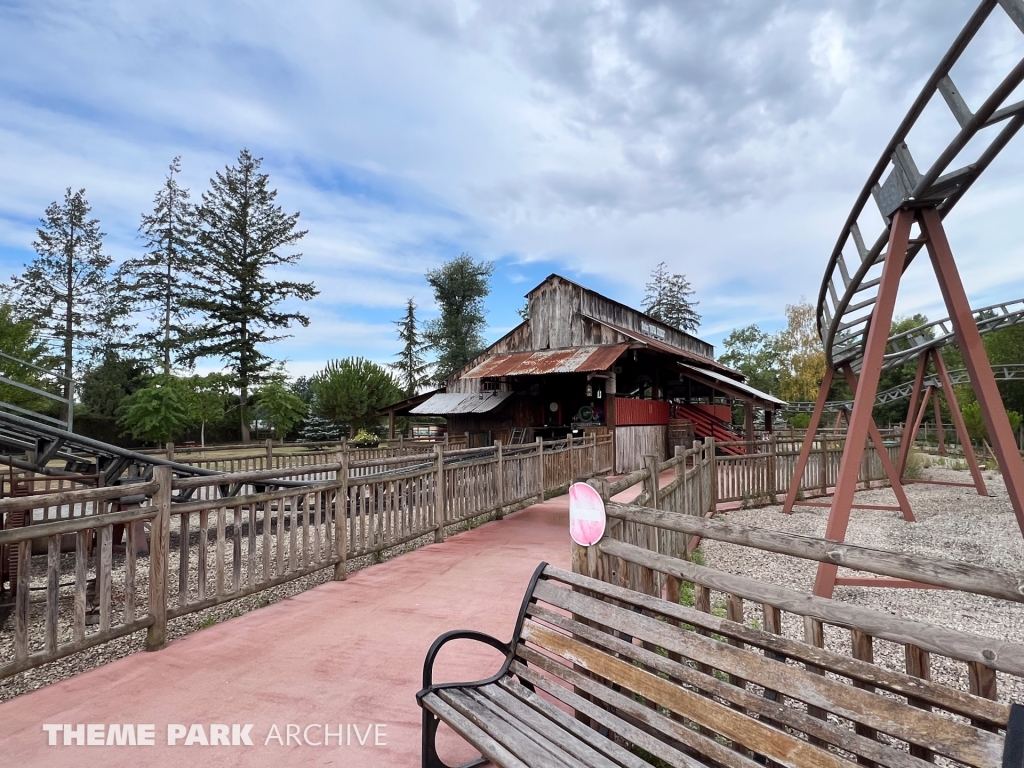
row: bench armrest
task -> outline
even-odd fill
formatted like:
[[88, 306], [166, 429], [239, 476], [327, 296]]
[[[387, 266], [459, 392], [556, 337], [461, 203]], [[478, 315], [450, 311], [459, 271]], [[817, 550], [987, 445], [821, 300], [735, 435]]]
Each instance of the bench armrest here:
[[[431, 646], [424, 661], [423, 674], [423, 690], [416, 695], [418, 700], [433, 688], [432, 678], [433, 674], [433, 665], [436, 657], [441, 648], [450, 641], [461, 639], [468, 639], [486, 644], [505, 654], [506, 660], [503, 669], [507, 666], [511, 653], [511, 644], [503, 642], [487, 634], [472, 630], [453, 630], [440, 635]], [[465, 685], [473, 683], [459, 683], [458, 685]]]

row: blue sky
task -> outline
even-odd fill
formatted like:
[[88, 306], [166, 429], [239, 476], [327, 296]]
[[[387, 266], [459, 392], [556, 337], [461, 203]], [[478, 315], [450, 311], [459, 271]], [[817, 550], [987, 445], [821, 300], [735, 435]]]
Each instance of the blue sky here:
[[[0, 274], [5, 279], [30, 258], [37, 218], [68, 187], [84, 187], [116, 261], [138, 251], [136, 229], [173, 156], [183, 156], [182, 182], [197, 198], [215, 171], [232, 162], [243, 145], [262, 158], [286, 211], [300, 210], [308, 233], [294, 277], [315, 280], [322, 294], [303, 307], [313, 323], [267, 351], [290, 360], [293, 375], [313, 373], [326, 359], [358, 354], [386, 363], [398, 349], [393, 326], [407, 297], [415, 297], [425, 319], [436, 313], [422, 273], [463, 252], [497, 262], [488, 314], [490, 340], [514, 326], [524, 292], [555, 271], [630, 305], [639, 305], [649, 271], [660, 261], [691, 278], [705, 320], [699, 333], [717, 346], [730, 329], [755, 322], [772, 331], [782, 323], [784, 304], [815, 299], [828, 254], [864, 178], [918, 89], [973, 8], [973, 2], [724, 2], [709, 4], [641, 2], [314, 2], [97, 2], [86, 4], [0, 1]], [[1023, 297], [1024, 143], [1012, 144], [948, 221], [950, 236], [975, 305]], [[1019, 33], [997, 27], [981, 60], [967, 63], [957, 85], [974, 102], [1004, 61], [1024, 56]], [[898, 312], [939, 315], [933, 280], [916, 263], [903, 288]]]

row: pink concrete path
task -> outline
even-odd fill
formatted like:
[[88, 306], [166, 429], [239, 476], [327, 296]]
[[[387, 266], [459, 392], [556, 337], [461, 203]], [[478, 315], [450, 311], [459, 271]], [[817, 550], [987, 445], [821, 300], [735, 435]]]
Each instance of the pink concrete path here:
[[[419, 766], [420, 713], [413, 696], [420, 686], [423, 657], [436, 635], [453, 628], [474, 628], [508, 640], [528, 578], [541, 560], [569, 567], [568, 496], [563, 496], [378, 565], [356, 572], [345, 582], [330, 582], [275, 604], [181, 638], [157, 653], [140, 653], [0, 704], [0, 754], [6, 766], [284, 766]], [[48, 746], [43, 723], [94, 724], [155, 724], [156, 746], [62, 746]], [[490, 675], [500, 665], [497, 653], [460, 640], [441, 655], [435, 680], [471, 680]], [[167, 745], [168, 724], [204, 724], [208, 739], [211, 724], [254, 724], [249, 735], [255, 746]], [[332, 734], [330, 746], [283, 745], [268, 737], [274, 724], [286, 741], [288, 724], [299, 726], [311, 742], [322, 741], [325, 722], [333, 734], [341, 723], [356, 725], [366, 744], [361, 747], [355, 734], [347, 729], [343, 747]], [[443, 742], [443, 757], [453, 765], [474, 757], [473, 751], [449, 732]], [[373, 746], [374, 735], [365, 736], [369, 724], [384, 724], [383, 746]]]

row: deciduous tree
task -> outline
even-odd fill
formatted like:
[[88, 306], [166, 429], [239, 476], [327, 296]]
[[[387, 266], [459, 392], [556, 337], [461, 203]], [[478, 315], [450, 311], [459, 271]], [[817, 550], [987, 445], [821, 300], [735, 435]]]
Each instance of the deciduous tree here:
[[149, 384], [126, 398], [120, 409], [119, 422], [127, 434], [135, 438], [159, 444], [171, 441], [187, 427], [191, 419], [188, 400], [189, 396], [187, 388], [181, 379], [171, 376], [154, 376]]
[[282, 381], [278, 380], [264, 385], [256, 394], [256, 415], [259, 420], [270, 426], [275, 436], [282, 439], [292, 427], [303, 419], [307, 412], [307, 407], [300, 398], [289, 390]]
[[489, 280], [495, 268], [492, 262], [475, 262], [468, 254], [464, 253], [439, 268], [426, 272], [426, 279], [433, 289], [436, 300], [442, 315], [426, 324], [424, 338], [438, 356], [435, 366], [434, 379], [441, 383], [478, 355], [485, 347], [483, 332], [485, 325], [484, 299], [490, 292]]

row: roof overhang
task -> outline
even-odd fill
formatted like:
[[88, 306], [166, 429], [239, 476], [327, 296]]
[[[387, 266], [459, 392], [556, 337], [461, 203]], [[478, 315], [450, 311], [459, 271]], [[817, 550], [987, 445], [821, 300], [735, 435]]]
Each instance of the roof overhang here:
[[575, 373], [601, 371], [609, 369], [632, 344], [615, 344], [532, 351], [491, 356], [460, 377], [469, 379], [508, 376], [536, 376], [548, 374]]
[[433, 395], [443, 392], [443, 389], [438, 388], [427, 392], [422, 393], [388, 405], [377, 410], [375, 414], [379, 416], [386, 415], [393, 412], [397, 415], [425, 402], [430, 399]]
[[787, 402], [761, 391], [746, 384], [712, 371], [695, 367], [684, 363], [678, 363], [686, 376], [715, 389], [742, 400], [752, 402], [756, 405], [772, 410], [787, 406]]
[[589, 320], [600, 324], [652, 350], [680, 358], [696, 365], [704, 366], [728, 375], [740, 377], [743, 375], [719, 363], [714, 360], [677, 347], [662, 341], [616, 324], [587, 315], [582, 315]]
[[491, 411], [499, 407], [514, 393], [509, 390], [499, 392], [473, 393], [440, 393], [432, 395], [427, 401], [411, 409], [409, 414], [420, 415], [445, 416], [459, 414], [484, 413]]

